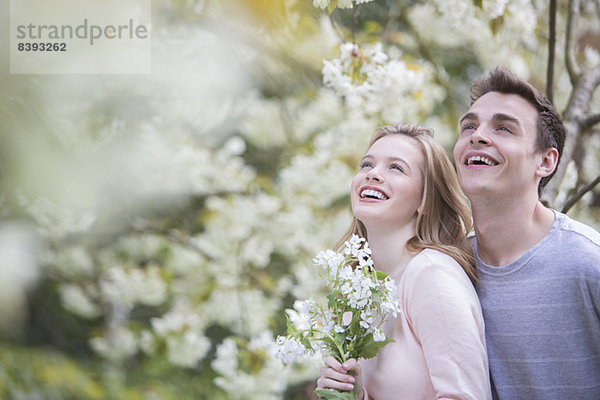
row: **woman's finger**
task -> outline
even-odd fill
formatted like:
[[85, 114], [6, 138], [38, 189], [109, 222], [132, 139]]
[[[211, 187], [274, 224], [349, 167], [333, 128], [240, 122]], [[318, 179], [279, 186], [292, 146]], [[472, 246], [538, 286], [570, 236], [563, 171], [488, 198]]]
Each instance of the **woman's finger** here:
[[325, 365], [335, 370], [343, 373], [347, 371], [338, 360], [331, 356], [329, 356], [325, 358]]
[[332, 389], [346, 391], [350, 391], [354, 389], [354, 385], [352, 383], [348, 383], [335, 380], [328, 378], [322, 377], [317, 380], [317, 389]]
[[320, 371], [320, 377], [342, 382], [350, 383], [354, 383], [355, 379], [352, 375], [350, 375], [345, 372], [339, 372], [331, 368], [327, 367], [323, 367]]

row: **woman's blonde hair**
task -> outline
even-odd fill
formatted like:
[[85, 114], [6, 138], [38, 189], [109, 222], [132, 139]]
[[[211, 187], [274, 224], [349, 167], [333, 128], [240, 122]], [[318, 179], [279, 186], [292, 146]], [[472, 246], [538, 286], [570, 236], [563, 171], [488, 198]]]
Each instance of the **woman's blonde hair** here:
[[[467, 234], [472, 228], [471, 214], [464, 195], [460, 189], [454, 169], [443, 148], [433, 141], [433, 130], [417, 125], [395, 125], [381, 127], [376, 130], [369, 145], [369, 149], [378, 140], [388, 135], [397, 134], [408, 136], [415, 139], [419, 144], [425, 160], [422, 171], [423, 181], [422, 199], [416, 223], [416, 234], [405, 243], [408, 250], [415, 252], [428, 248], [434, 249], [453, 257], [461, 266], [472, 281], [477, 281], [473, 252], [467, 240]], [[368, 239], [366, 229], [362, 222], [353, 217], [352, 224], [347, 232], [338, 243], [337, 248], [341, 248], [344, 242], [354, 234]]]

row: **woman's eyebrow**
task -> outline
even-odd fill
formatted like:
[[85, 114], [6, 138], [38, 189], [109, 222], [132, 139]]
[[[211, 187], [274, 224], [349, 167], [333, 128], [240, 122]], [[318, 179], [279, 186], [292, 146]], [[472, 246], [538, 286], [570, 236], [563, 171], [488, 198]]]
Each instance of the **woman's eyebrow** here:
[[396, 161], [401, 163], [404, 164], [407, 169], [410, 170], [410, 165], [407, 161], [400, 157], [389, 157], [388, 160], [391, 161]]

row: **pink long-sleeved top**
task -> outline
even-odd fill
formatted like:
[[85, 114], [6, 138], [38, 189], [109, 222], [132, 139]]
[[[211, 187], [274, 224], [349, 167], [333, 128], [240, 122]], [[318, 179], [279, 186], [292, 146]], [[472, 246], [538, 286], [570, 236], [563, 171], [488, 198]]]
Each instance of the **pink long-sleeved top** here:
[[436, 250], [426, 249], [417, 254], [402, 271], [391, 274], [398, 286], [398, 296], [402, 312], [395, 318], [391, 315], [383, 324], [384, 333], [395, 340], [384, 347], [375, 358], [359, 361], [362, 368], [366, 396], [376, 400], [399, 400], [460, 399], [487, 400], [491, 397], [483, 318], [477, 295], [467, 275], [453, 258]]

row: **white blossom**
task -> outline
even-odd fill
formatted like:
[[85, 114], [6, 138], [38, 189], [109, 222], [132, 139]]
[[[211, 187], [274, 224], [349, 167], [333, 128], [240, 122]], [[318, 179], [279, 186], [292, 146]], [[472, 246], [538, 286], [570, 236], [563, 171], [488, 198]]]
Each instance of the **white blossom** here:
[[86, 210], [80, 210], [58, 204], [45, 197], [39, 197], [31, 201], [21, 193], [18, 196], [20, 204], [24, 206], [29, 215], [31, 215], [39, 225], [42, 233], [60, 238], [70, 234], [80, 233], [88, 231], [92, 226], [96, 220], [96, 216], [92, 211]]
[[215, 371], [223, 375], [227, 375], [238, 369], [237, 350], [237, 346], [234, 340], [229, 338], [225, 338], [223, 342], [216, 347], [216, 357], [211, 363], [211, 365]]
[[287, 338], [282, 336], [277, 336], [277, 342], [278, 346], [275, 350], [274, 357], [281, 360], [285, 364], [290, 364], [298, 360], [307, 359], [313, 354], [308, 350], [300, 343], [296, 340]]
[[145, 269], [135, 268], [127, 270], [118, 267], [114, 267], [109, 270], [100, 284], [100, 289], [104, 298], [114, 302], [132, 306], [136, 304], [157, 305], [161, 304], [166, 298], [167, 288], [166, 282], [162, 279], [158, 268], [153, 266]]
[[90, 345], [95, 352], [108, 359], [118, 362], [122, 361], [134, 355], [137, 351], [137, 341], [135, 336], [131, 331], [124, 327], [120, 327], [113, 329], [105, 336], [91, 338], [89, 341]]
[[380, 342], [386, 340], [386, 336], [381, 329], [375, 329], [373, 332], [373, 340], [376, 342]]
[[166, 341], [167, 345], [167, 356], [170, 362], [179, 366], [191, 368], [197, 365], [198, 362], [204, 358], [210, 348], [210, 341], [204, 336], [192, 331], [186, 331], [183, 335], [171, 336], [167, 337]]
[[63, 284], [58, 287], [62, 305], [66, 310], [70, 311], [79, 316], [85, 318], [94, 318], [101, 315], [101, 309], [98, 304], [91, 299], [89, 294], [80, 286], [75, 284]]

